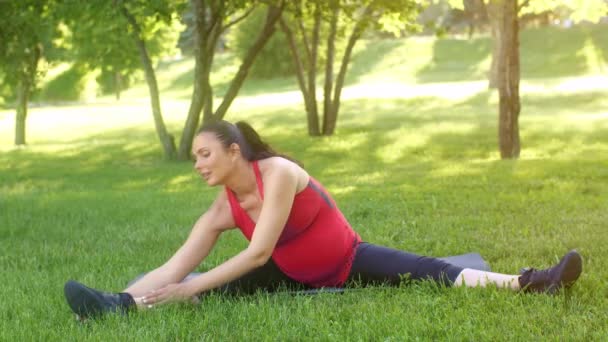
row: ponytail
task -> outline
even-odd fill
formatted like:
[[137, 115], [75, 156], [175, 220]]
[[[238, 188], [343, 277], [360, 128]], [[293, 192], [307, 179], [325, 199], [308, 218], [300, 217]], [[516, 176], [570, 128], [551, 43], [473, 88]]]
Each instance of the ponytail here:
[[226, 149], [234, 142], [240, 147], [241, 153], [246, 160], [253, 161], [264, 159], [276, 156], [287, 159], [301, 166], [301, 163], [285, 155], [277, 153], [270, 145], [263, 141], [259, 135], [251, 125], [244, 121], [240, 121], [235, 124], [233, 124], [223, 120], [219, 120], [203, 125], [196, 135], [205, 132], [213, 132]]

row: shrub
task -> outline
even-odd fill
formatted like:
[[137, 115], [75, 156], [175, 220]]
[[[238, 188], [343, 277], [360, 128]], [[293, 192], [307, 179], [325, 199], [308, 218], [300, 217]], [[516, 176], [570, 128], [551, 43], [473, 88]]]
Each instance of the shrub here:
[[91, 99], [95, 97], [96, 88], [94, 78], [84, 67], [78, 65], [74, 65], [44, 85], [40, 93], [40, 100], [47, 101], [74, 101]]

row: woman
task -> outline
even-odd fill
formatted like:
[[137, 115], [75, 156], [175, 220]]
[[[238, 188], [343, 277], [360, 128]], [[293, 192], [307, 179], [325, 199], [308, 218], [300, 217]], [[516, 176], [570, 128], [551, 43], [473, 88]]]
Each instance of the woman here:
[[[557, 265], [545, 270], [529, 269], [521, 275], [506, 275], [459, 267], [438, 259], [420, 256], [363, 242], [344, 217], [333, 200], [320, 184], [295, 162], [278, 154], [262, 141], [254, 129], [243, 121], [234, 125], [224, 120], [203, 126], [193, 141], [192, 153], [195, 159], [194, 168], [210, 186], [224, 186], [211, 206], [197, 221], [184, 245], [163, 265], [149, 273], [121, 293], [107, 293], [96, 290], [74, 281], [67, 282], [64, 289], [67, 300], [73, 311], [82, 318], [95, 316], [105, 312], [125, 312], [133, 308], [148, 308], [165, 303], [187, 301], [215, 289], [228, 293], [251, 293], [259, 289], [271, 291], [283, 285], [305, 288], [340, 287], [355, 283], [361, 285], [376, 283], [399, 284], [404, 277], [413, 280], [428, 279], [450, 286], [485, 286], [489, 284], [514, 290], [554, 293], [561, 288], [571, 286], [578, 278], [582, 270], [582, 259], [575, 250], [566, 254]], [[186, 281], [182, 281], [210, 252], [221, 233], [237, 226], [250, 242], [245, 250], [213, 269]]]

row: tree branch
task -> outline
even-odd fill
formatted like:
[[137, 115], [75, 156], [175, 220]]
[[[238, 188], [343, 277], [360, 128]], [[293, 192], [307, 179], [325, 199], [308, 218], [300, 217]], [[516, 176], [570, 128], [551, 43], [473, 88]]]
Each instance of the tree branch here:
[[530, 0], [526, 0], [521, 4], [520, 5], [517, 10], [517, 13], [521, 12], [522, 8], [526, 7], [529, 4]]
[[252, 13], [252, 12], [258, 7], [254, 5], [254, 6], [247, 10], [244, 14], [225, 25], [224, 26], [222, 29], [222, 31], [224, 31], [228, 28], [236, 24], [244, 19]]
[[308, 60], [310, 60], [312, 55], [310, 46], [308, 38], [302, 20], [300, 18], [296, 19], [296, 20], [301, 33], [302, 39], [306, 54]]
[[305, 82], [304, 73], [305, 69], [299, 54], [294, 34], [289, 27], [282, 17], [279, 21], [281, 28], [286, 36], [289, 46], [294, 62], [295, 66], [295, 70], [298, 82], [304, 98], [305, 106], [308, 107], [308, 90]]
[[216, 110], [213, 118], [219, 120], [223, 118], [242, 85], [255, 59], [275, 30], [275, 25], [281, 16], [285, 5], [284, 1], [281, 1], [280, 7], [270, 6], [267, 13], [265, 24], [254, 43], [249, 49], [237, 73], [230, 84], [221, 104]]

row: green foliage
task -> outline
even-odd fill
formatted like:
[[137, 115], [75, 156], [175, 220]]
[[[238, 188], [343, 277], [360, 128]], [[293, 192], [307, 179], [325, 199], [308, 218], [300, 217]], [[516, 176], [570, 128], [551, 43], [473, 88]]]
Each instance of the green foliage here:
[[[255, 78], [271, 78], [287, 76], [293, 74], [294, 68], [288, 45], [287, 40], [277, 27], [277, 32], [271, 37], [257, 57], [250, 71], [250, 77]], [[265, 6], [258, 6], [251, 14], [233, 29], [232, 29], [228, 38], [228, 47], [233, 50], [235, 54], [241, 58], [244, 58], [250, 47], [255, 41], [265, 23], [267, 10]]]
[[[578, 22], [587, 20], [592, 22], [596, 22], [602, 17], [608, 15], [608, 3], [604, 0], [534, 0], [528, 1], [520, 0], [518, 5], [523, 6], [520, 11], [520, 15], [540, 13], [547, 11], [552, 11], [557, 13], [564, 18], [571, 18], [573, 21]], [[445, 0], [452, 8], [462, 10], [465, 8], [463, 0]], [[483, 0], [486, 4], [495, 0]]]
[[[132, 35], [133, 31], [117, 5], [124, 2], [102, 2], [91, 2], [65, 3], [62, 9], [62, 16], [68, 27], [70, 33], [68, 42], [71, 46], [72, 58], [77, 62], [87, 65], [90, 70], [98, 69], [101, 71], [100, 86], [104, 93], [115, 91], [115, 84], [108, 81], [108, 75], [113, 78], [117, 72], [121, 74], [126, 83], [141, 66], [140, 54]], [[184, 1], [124, 1], [126, 8], [134, 15], [141, 30], [141, 38], [145, 41], [149, 56], [155, 61], [164, 56], [170, 56], [176, 53], [175, 45], [181, 26], [177, 18], [177, 14], [183, 7]]]
[[0, 108], [6, 105], [7, 102], [12, 102], [15, 96], [14, 89], [6, 79], [8, 77], [4, 70], [0, 69]]
[[371, 0], [367, 5], [373, 11], [370, 19], [373, 29], [391, 33], [398, 38], [404, 32], [420, 31], [420, 27], [416, 23], [416, 19], [422, 6], [427, 1], [413, 0], [385, 0], [381, 1], [375, 0]]
[[550, 10], [560, 13], [562, 17], [571, 19], [576, 22], [587, 20], [593, 22], [597, 22], [602, 17], [608, 15], [608, 5], [605, 0], [537, 0], [535, 1], [530, 1], [526, 6], [522, 7], [521, 14], [534, 13], [539, 13]]
[[99, 86], [102, 94], [107, 94], [119, 92], [124, 90], [128, 88], [133, 83], [134, 75], [130, 74], [125, 75], [118, 72], [114, 72], [113, 70], [103, 69], [96, 78], [97, 83]]
[[[51, 0], [40, 1], [36, 0], [24, 0], [22, 1], [0, 1], [0, 41], [1, 45], [0, 52], [0, 83], [14, 88], [20, 80], [26, 80], [30, 85], [30, 89], [34, 89], [41, 73], [38, 64], [41, 58], [53, 59], [56, 47], [54, 43], [60, 34], [57, 28], [55, 13], [56, 2]], [[0, 90], [0, 96], [10, 98], [14, 95], [14, 91]]]

